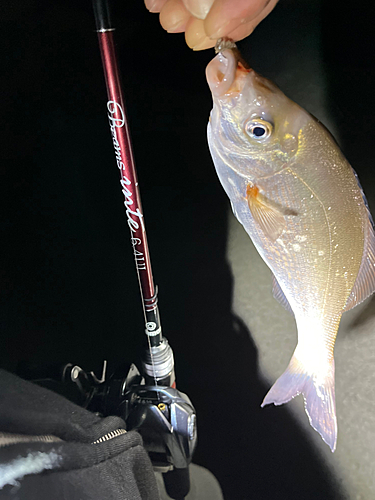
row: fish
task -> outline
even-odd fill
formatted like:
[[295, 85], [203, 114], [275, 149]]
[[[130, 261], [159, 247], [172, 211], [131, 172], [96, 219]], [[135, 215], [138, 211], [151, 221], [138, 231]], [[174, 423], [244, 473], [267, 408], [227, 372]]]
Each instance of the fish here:
[[261, 405], [281, 405], [302, 393], [310, 424], [334, 453], [337, 441], [337, 423], [335, 399], [335, 379], [334, 346], [342, 314], [367, 298], [375, 289], [375, 244], [374, 225], [364, 193], [357, 176], [328, 130], [314, 117], [290, 99], [273, 83], [260, 75], [244, 61], [234, 43], [229, 40], [218, 43], [217, 54], [206, 67], [206, 76], [213, 100], [207, 131], [208, 145], [218, 177], [230, 201], [233, 212], [248, 234], [260, 255], [273, 274], [273, 296], [294, 315], [298, 334], [297, 344], [288, 366], [267, 393]]

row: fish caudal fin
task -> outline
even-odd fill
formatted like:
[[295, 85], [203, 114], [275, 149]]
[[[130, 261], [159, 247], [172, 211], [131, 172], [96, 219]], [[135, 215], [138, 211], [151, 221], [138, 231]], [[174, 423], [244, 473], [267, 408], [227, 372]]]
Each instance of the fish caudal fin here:
[[305, 402], [305, 410], [309, 418], [311, 426], [320, 434], [322, 438], [330, 447], [333, 453], [335, 451], [337, 436], [337, 425], [335, 405], [334, 370], [334, 361], [332, 360], [324, 371], [325, 375], [323, 376], [307, 371], [303, 364], [294, 356], [293, 356], [285, 372], [280, 376], [267, 394], [261, 406], [273, 403], [277, 406], [287, 402], [299, 394], [303, 394]]

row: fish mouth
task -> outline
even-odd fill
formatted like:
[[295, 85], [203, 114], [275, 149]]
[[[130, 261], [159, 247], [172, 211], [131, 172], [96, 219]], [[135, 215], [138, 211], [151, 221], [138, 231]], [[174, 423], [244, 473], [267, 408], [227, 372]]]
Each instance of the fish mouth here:
[[233, 84], [236, 77], [237, 61], [232, 50], [226, 49], [217, 54], [213, 60], [207, 65], [206, 72], [206, 76], [208, 84], [213, 95], [217, 97], [220, 97], [227, 93]]

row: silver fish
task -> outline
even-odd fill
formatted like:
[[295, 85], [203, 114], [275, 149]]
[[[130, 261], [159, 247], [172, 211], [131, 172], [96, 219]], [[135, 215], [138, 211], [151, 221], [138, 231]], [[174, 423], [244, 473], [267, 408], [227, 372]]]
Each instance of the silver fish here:
[[208, 127], [208, 143], [218, 176], [230, 200], [234, 214], [248, 233], [260, 255], [273, 273], [273, 295], [294, 314], [298, 331], [298, 343], [287, 369], [277, 380], [264, 399], [262, 406], [272, 403], [279, 406], [301, 393], [305, 398], [305, 408], [311, 424], [333, 451], [336, 447], [337, 431], [334, 379], [334, 345], [342, 314], [362, 301], [375, 291], [375, 238], [372, 220], [365, 197], [356, 175], [330, 134], [316, 119], [287, 97], [271, 82], [247, 67], [235, 48], [224, 47], [208, 65], [206, 71], [207, 80], [213, 96], [213, 106]]

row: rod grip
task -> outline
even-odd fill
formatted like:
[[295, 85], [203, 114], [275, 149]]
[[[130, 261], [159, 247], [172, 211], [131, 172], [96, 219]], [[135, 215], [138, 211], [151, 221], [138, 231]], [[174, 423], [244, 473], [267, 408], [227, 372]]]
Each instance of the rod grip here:
[[190, 490], [190, 478], [189, 467], [180, 469], [176, 468], [163, 474], [163, 477], [166, 491], [170, 498], [177, 500], [183, 500], [188, 494]]

